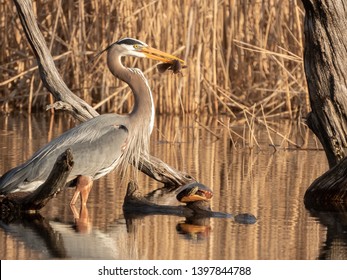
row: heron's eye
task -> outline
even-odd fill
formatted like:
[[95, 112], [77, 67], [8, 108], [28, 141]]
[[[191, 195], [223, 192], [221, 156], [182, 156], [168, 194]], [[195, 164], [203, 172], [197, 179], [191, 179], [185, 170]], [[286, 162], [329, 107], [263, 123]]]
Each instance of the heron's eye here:
[[135, 48], [133, 49], [140, 49], [141, 47], [141, 45], [136, 44], [132, 46]]

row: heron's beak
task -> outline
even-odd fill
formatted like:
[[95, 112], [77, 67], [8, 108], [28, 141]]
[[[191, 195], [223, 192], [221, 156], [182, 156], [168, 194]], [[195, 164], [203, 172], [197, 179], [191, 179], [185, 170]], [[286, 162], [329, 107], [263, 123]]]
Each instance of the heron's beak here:
[[178, 60], [183, 66], [186, 65], [185, 61], [177, 57], [167, 53], [161, 51], [151, 47], [143, 47], [140, 51], [146, 55], [146, 57], [152, 59], [164, 62], [165, 63], [169, 63], [173, 61], [174, 60]]

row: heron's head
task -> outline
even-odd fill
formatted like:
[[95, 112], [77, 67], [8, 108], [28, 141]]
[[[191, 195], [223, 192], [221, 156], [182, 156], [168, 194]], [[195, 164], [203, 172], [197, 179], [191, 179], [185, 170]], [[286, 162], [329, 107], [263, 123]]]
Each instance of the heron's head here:
[[171, 62], [174, 60], [177, 60], [185, 66], [185, 62], [177, 57], [148, 46], [147, 44], [139, 40], [131, 38], [123, 38], [108, 46], [104, 51], [107, 51], [112, 49], [116, 51], [119, 56], [131, 56], [144, 58], [148, 58], [166, 63]]

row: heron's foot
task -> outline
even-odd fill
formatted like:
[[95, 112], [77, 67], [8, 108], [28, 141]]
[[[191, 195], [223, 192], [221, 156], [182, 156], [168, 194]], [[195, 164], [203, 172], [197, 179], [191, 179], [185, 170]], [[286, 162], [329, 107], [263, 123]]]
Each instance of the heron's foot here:
[[81, 205], [86, 205], [89, 195], [91, 189], [93, 184], [92, 178], [89, 176], [82, 176], [82, 175], [77, 178], [77, 180], [75, 192], [70, 203], [70, 205], [75, 205], [78, 198], [81, 194]]

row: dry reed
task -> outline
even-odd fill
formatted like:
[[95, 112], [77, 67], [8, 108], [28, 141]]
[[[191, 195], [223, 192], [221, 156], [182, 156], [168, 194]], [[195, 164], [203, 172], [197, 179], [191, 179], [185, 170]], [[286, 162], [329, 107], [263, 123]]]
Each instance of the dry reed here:
[[[246, 1], [239, 0], [205, 1], [184, 0], [178, 1], [70, 1], [39, 1], [34, 1], [34, 7], [40, 27], [55, 59], [56, 64], [65, 81], [74, 92], [102, 112], [109, 111], [126, 112], [131, 108], [132, 100], [129, 90], [123, 83], [114, 79], [107, 69], [104, 56], [96, 62], [90, 63], [92, 56], [113, 41], [126, 36], [138, 38], [159, 49], [173, 53], [187, 60], [189, 68], [185, 71], [183, 77], [159, 74], [155, 69], [153, 61], [128, 59], [127, 65], [145, 69], [155, 96], [155, 103], [158, 113], [193, 113], [226, 114], [235, 119], [244, 116], [244, 110], [251, 111], [256, 115], [281, 116], [294, 118], [308, 109], [308, 100], [302, 60], [302, 29], [303, 11], [297, 0], [283, 2], [278, 0]], [[1, 20], [0, 25], [2, 46], [0, 52], [0, 107], [2, 111], [21, 110], [33, 111], [41, 110], [51, 101], [41, 83], [36, 68], [36, 63], [22, 30], [12, 1], [0, 1]]]

